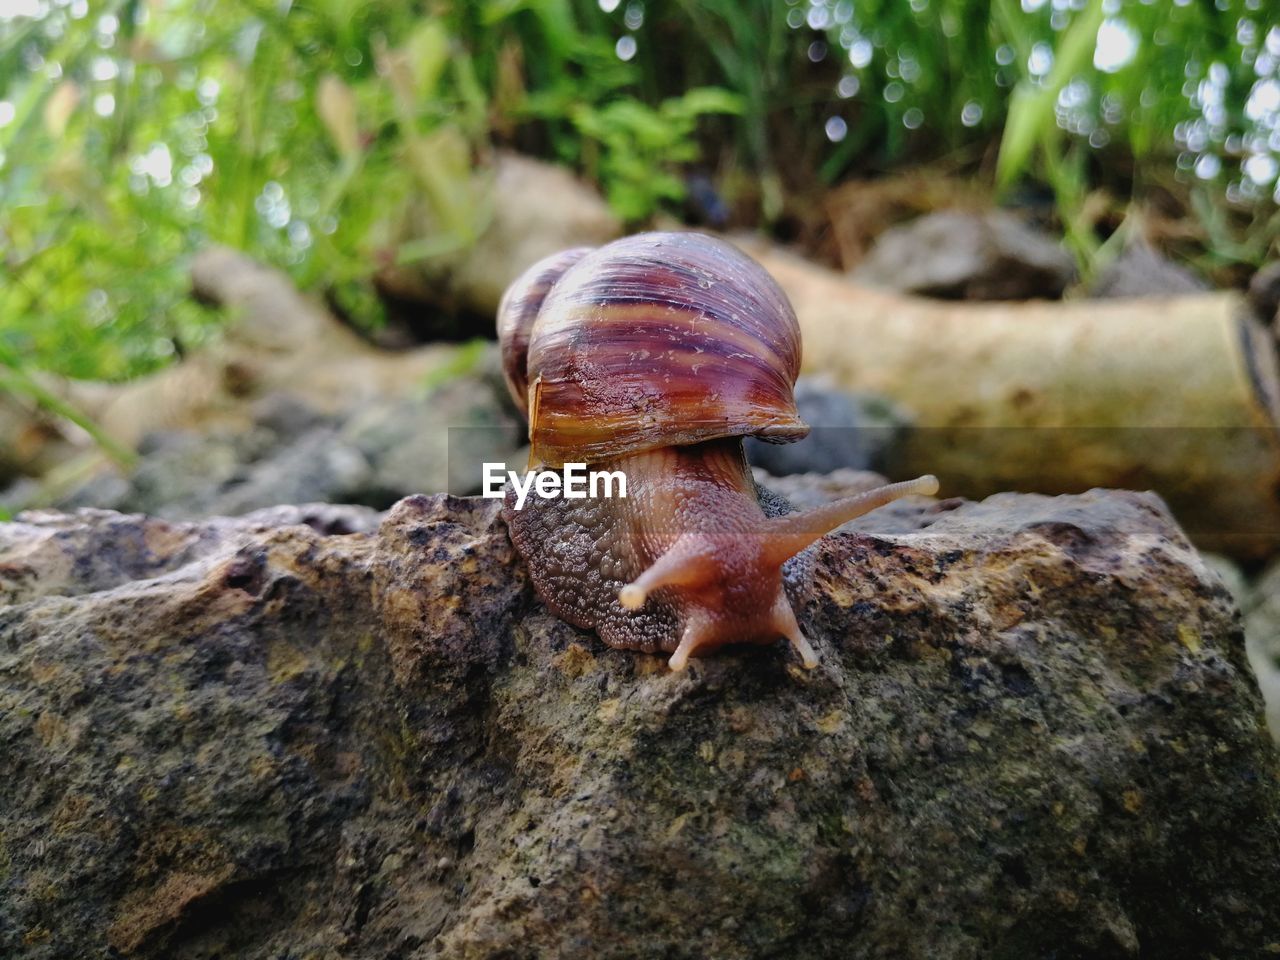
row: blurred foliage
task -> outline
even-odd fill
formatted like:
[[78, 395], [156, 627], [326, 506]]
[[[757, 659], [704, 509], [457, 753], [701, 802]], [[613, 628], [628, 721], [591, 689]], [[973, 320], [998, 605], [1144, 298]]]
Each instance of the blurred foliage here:
[[91, 417], [71, 404], [45, 385], [29, 368], [25, 360], [11, 352], [0, 342], [0, 393], [8, 393], [30, 401], [53, 416], [61, 418], [85, 431], [105, 454], [117, 464], [124, 467], [131, 466], [135, 460], [134, 452], [124, 448], [104, 432]]
[[0, 289], [0, 354], [10, 371], [39, 367], [75, 377], [120, 378], [154, 369], [213, 335], [216, 321], [187, 297], [186, 260], [202, 243], [228, 243], [285, 268], [305, 287], [324, 290], [359, 323], [376, 324], [381, 308], [368, 278], [382, 265], [456, 255], [488, 222], [487, 160], [495, 143], [563, 161], [597, 181], [621, 216], [637, 225], [661, 208], [680, 214], [692, 173], [709, 173], [743, 224], [777, 224], [798, 194], [917, 161], [940, 162], [1011, 188], [1028, 180], [1050, 185], [1070, 245], [1086, 266], [1101, 252], [1096, 193], [1142, 202], [1155, 190], [1187, 197], [1203, 229], [1211, 260], [1255, 264], [1274, 252], [1279, 229], [1273, 200], [1280, 145], [1280, 25], [1272, 0], [489, 0], [392, 4], [362, 0], [0, 0], [0, 240], [6, 277]]
[[[1174, 215], [1192, 214], [1202, 241], [1198, 265], [1207, 270], [1232, 262], [1254, 267], [1277, 253], [1280, 156], [1280, 6], [1272, 0], [816, 0], [789, 2], [713, 0], [645, 4], [636, 58], [652, 81], [651, 97], [700, 84], [721, 85], [743, 96], [744, 113], [730, 128], [719, 128], [730, 154], [717, 159], [720, 171], [745, 162], [760, 181], [759, 206], [768, 222], [783, 209], [778, 199], [853, 177], [873, 177], [917, 162], [996, 183], [1011, 199], [1026, 194], [1025, 185], [1048, 185], [1069, 245], [1086, 272], [1106, 250], [1102, 242], [1114, 227], [1106, 215], [1130, 202], [1163, 204]], [[635, 2], [619, 5], [619, 16], [638, 7]]]
[[653, 212], [664, 201], [681, 201], [686, 194], [685, 182], [669, 165], [697, 160], [700, 153], [692, 138], [698, 116], [710, 113], [735, 114], [741, 112], [740, 99], [718, 88], [697, 88], [680, 97], [665, 99], [656, 110], [631, 98], [614, 101], [602, 107], [581, 104], [569, 111], [572, 124], [583, 139], [584, 169], [605, 185], [608, 199], [615, 210], [628, 221], [636, 221]]
[[15, 110], [0, 132], [0, 227], [9, 281], [0, 292], [0, 341], [33, 365], [77, 377], [120, 378], [152, 369], [209, 336], [211, 320], [186, 297], [185, 256], [204, 242], [226, 243], [288, 268], [304, 287], [324, 286], [346, 312], [368, 324], [380, 315], [368, 276], [381, 264], [447, 256], [471, 243], [490, 217], [484, 168], [491, 132], [541, 120], [562, 158], [583, 157], [624, 216], [637, 220], [683, 195], [677, 165], [699, 156], [693, 133], [700, 113], [737, 111], [737, 99], [722, 90], [692, 90], [650, 105], [620, 92], [637, 78], [603, 34], [585, 34], [566, 2], [406, 5], [331, 0], [295, 7], [248, 0], [117, 0], [93, 7], [77, 0], [45, 9], [44, 16], [0, 21], [0, 94]]
[[184, 256], [208, 241], [230, 244], [290, 268], [303, 285], [330, 285], [358, 312], [376, 309], [366, 279], [392, 240], [409, 233], [432, 240], [424, 256], [465, 246], [483, 225], [485, 192], [471, 174], [487, 136], [487, 100], [443, 23], [405, 8], [336, 1], [283, 12], [276, 5], [188, 0], [154, 6], [128, 0], [90, 11], [63, 8], [6, 45], [3, 69], [17, 113], [0, 135], [5, 162], [0, 179], [8, 283], [0, 294], [4, 342], [38, 364], [74, 376], [119, 377], [145, 371], [208, 335], [209, 321], [187, 297]]

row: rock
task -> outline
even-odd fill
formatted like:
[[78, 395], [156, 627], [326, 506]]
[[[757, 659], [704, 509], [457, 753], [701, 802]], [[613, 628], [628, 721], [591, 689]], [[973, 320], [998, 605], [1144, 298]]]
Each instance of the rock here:
[[1072, 257], [1052, 238], [1029, 227], [1005, 211], [972, 212], [950, 211], [930, 214], [883, 232], [868, 255], [853, 272], [854, 279], [874, 286], [943, 299], [990, 300], [1057, 299], [1076, 274]]
[[99, 509], [82, 509], [73, 515], [51, 511], [28, 511], [13, 522], [0, 524], [0, 599], [7, 606], [45, 597], [74, 597], [107, 593], [119, 587], [166, 576], [245, 538], [272, 533], [283, 527], [302, 526], [328, 536], [376, 532], [382, 515], [368, 508], [343, 505], [309, 504], [273, 507], [236, 518], [212, 518], [198, 522], [178, 522]]
[[1251, 279], [1248, 287], [1247, 300], [1257, 319], [1274, 332], [1280, 319], [1280, 260], [1268, 264], [1257, 271]]
[[86, 507], [107, 507], [128, 512], [141, 512], [171, 517], [194, 515], [209, 510], [209, 505], [224, 490], [244, 479], [247, 464], [269, 454], [276, 437], [269, 431], [252, 428], [247, 430], [218, 429], [202, 434], [186, 430], [157, 431], [145, 436], [139, 446], [140, 456], [134, 471], [123, 477], [116, 473], [102, 473], [89, 477], [84, 484], [58, 499], [57, 506], [66, 511]]
[[1248, 657], [1256, 676], [1265, 702], [1268, 725], [1275, 740], [1280, 744], [1280, 562], [1275, 562], [1259, 577], [1243, 604]]
[[994, 202], [989, 190], [972, 178], [962, 178], [942, 169], [914, 167], [864, 180], [849, 179], [824, 192], [823, 207], [830, 220], [822, 244], [836, 254], [835, 258], [846, 270], [854, 268], [865, 256], [881, 233], [892, 225], [940, 210], [989, 206]]
[[686, 190], [684, 205], [684, 222], [702, 225], [717, 230], [723, 230], [728, 226], [732, 214], [728, 203], [712, 176], [705, 171], [690, 171], [683, 176]]
[[285, 391], [277, 391], [257, 400], [252, 407], [252, 416], [255, 423], [273, 433], [277, 438], [286, 439], [299, 436], [318, 427], [332, 425], [333, 421], [295, 394]]
[[848, 496], [856, 495], [886, 484], [888, 479], [876, 472], [846, 468], [826, 473], [810, 473], [781, 476], [772, 475], [757, 467], [753, 467], [753, 474], [758, 485], [763, 485], [772, 492], [785, 498], [794, 510], [805, 509]]
[[830, 378], [819, 375], [803, 375], [795, 385], [795, 397], [800, 417], [812, 427], [809, 436], [795, 443], [783, 444], [769, 443], [750, 437], [745, 442], [749, 462], [776, 476], [811, 473], [825, 473], [846, 468], [860, 471], [883, 470], [911, 419], [906, 412], [886, 398], [875, 394], [846, 391], [836, 386]]
[[201, 516], [237, 515], [283, 503], [316, 502], [353, 502], [383, 509], [411, 493], [424, 491], [466, 494], [480, 492], [485, 461], [518, 462], [514, 454], [523, 437], [523, 425], [492, 370], [491, 350], [485, 350], [471, 372], [461, 373], [439, 386], [407, 397], [362, 402], [333, 414], [324, 414], [296, 395], [278, 391], [252, 404], [253, 424], [245, 431], [223, 426], [206, 432], [160, 431], [147, 435], [139, 446], [140, 460], [132, 474], [97, 473], [57, 500], [59, 508], [103, 507], [176, 519]]
[[[218, 514], [237, 515], [283, 503], [310, 502], [353, 502], [378, 504], [379, 496], [365, 497], [372, 490], [378, 490], [372, 466], [357, 447], [342, 440], [331, 428], [312, 429], [291, 443], [273, 450], [271, 454], [247, 467], [238, 481], [215, 496], [186, 508], [176, 515]], [[168, 515], [175, 515], [171, 505], [164, 512]]]
[[397, 492], [396, 500], [415, 491], [448, 492], [464, 495], [481, 491], [484, 461], [517, 463], [514, 455], [524, 438], [524, 423], [511, 407], [504, 388], [479, 371], [438, 387], [426, 398], [372, 405], [351, 419], [342, 433], [372, 460], [378, 489]]
[[1280, 783], [1229, 596], [1152, 495], [1097, 491], [1069, 498], [1003, 494], [979, 503], [921, 501], [819, 542], [790, 590], [822, 663], [803, 672], [783, 647], [726, 652], [673, 676], [660, 658], [613, 650], [548, 614], [532, 594], [492, 501], [416, 496], [399, 503], [372, 533], [370, 512], [320, 506], [184, 524], [104, 512], [27, 515], [0, 530], [0, 955], [26, 958], [513, 957], [697, 957], [1254, 956], [1275, 946], [1280, 925]]
[[342, 499], [356, 490], [358, 477], [353, 474], [349, 456], [331, 450], [332, 427], [319, 427], [286, 439], [259, 423], [246, 430], [219, 427], [204, 433], [187, 430], [158, 431], [144, 437], [139, 446], [139, 460], [134, 470], [126, 476], [104, 472], [89, 477], [85, 483], [57, 500], [58, 508], [106, 507], [127, 512], [145, 513], [173, 519], [224, 513], [238, 514], [286, 502]]
[[1095, 298], [1129, 298], [1153, 296], [1162, 297], [1203, 292], [1212, 287], [1190, 270], [1168, 259], [1143, 241], [1130, 242], [1119, 255], [1102, 269], [1089, 287], [1088, 295]]

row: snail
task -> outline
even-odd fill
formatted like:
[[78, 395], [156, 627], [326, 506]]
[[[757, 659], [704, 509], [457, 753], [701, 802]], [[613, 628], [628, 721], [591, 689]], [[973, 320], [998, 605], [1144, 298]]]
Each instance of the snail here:
[[690, 659], [729, 643], [770, 644], [785, 637], [809, 669], [818, 662], [783, 590], [782, 564], [838, 525], [906, 494], [935, 494], [938, 481], [930, 476], [886, 486], [799, 513], [768, 516], [742, 450], [747, 434], [778, 442], [798, 440], [810, 430], [798, 415], [792, 392], [802, 356], [798, 321], [783, 291], [761, 266], [727, 242], [696, 233], [648, 233], [625, 238], [600, 247], [567, 250], [536, 263], [508, 288], [498, 309], [498, 328], [504, 373], [512, 398], [529, 419], [530, 465], [558, 470], [572, 462], [626, 475], [626, 498], [531, 498], [517, 511], [511, 489], [502, 508], [514, 545], [528, 565], [534, 589], [554, 614], [579, 627], [593, 629], [609, 647], [670, 653], [669, 667], [681, 671]]

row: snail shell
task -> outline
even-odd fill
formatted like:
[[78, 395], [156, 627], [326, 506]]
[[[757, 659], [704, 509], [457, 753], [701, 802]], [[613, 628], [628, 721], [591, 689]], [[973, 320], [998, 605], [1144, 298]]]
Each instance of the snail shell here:
[[792, 392], [802, 355], [798, 323], [784, 293], [759, 265], [724, 241], [697, 234], [654, 233], [625, 238], [595, 250], [573, 249], [538, 262], [506, 292], [498, 321], [507, 385], [530, 422], [531, 460], [555, 467], [574, 461], [627, 475], [626, 499], [530, 498], [519, 511], [509, 490], [504, 512], [515, 546], [528, 564], [534, 588], [554, 613], [573, 624], [594, 630], [612, 647], [671, 652], [671, 668], [725, 644], [790, 642], [809, 668], [818, 663], [783, 590], [782, 563], [847, 520], [908, 493], [935, 493], [938, 481], [931, 477], [895, 484], [798, 514], [767, 517], [743, 453], [741, 437], [750, 434], [781, 442], [802, 438], [809, 429], [798, 417]]
[[801, 345], [798, 321], [784, 293], [760, 265], [726, 242], [699, 234], [649, 233], [622, 239], [593, 251], [573, 249], [538, 262], [508, 291], [498, 312], [504, 367], [511, 393], [529, 417], [532, 459], [557, 468], [567, 461], [593, 462], [650, 449], [748, 435], [784, 442], [801, 438], [809, 431], [796, 410], [792, 389], [800, 368]]
[[512, 398], [522, 413], [528, 414], [528, 386], [527, 363], [529, 341], [533, 325], [551, 288], [567, 270], [591, 252], [593, 248], [580, 247], [562, 251], [544, 258], [525, 271], [503, 294], [497, 311], [497, 331], [501, 349], [504, 378]]

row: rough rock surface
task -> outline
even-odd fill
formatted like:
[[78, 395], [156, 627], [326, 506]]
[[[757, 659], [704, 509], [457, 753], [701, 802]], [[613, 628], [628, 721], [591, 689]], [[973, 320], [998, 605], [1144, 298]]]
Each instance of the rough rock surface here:
[[948, 211], [930, 214], [884, 232], [853, 274], [855, 279], [879, 287], [944, 299], [990, 300], [1056, 299], [1076, 275], [1072, 257], [1051, 237], [1028, 226], [1012, 214], [1002, 211], [974, 212]]
[[370, 511], [315, 506], [185, 524], [98, 511], [29, 515], [0, 529], [0, 953], [5, 958], [921, 957], [1246, 957], [1280, 949], [1280, 784], [1232, 602], [1152, 495], [1096, 491], [1075, 497], [1000, 495], [979, 503], [917, 501], [865, 517], [862, 533], [828, 536], [806, 556], [790, 589], [822, 664], [805, 673], [782, 647], [723, 653], [672, 676], [659, 658], [612, 650], [548, 615], [533, 596], [492, 501], [416, 496], [399, 503], [373, 531]]

